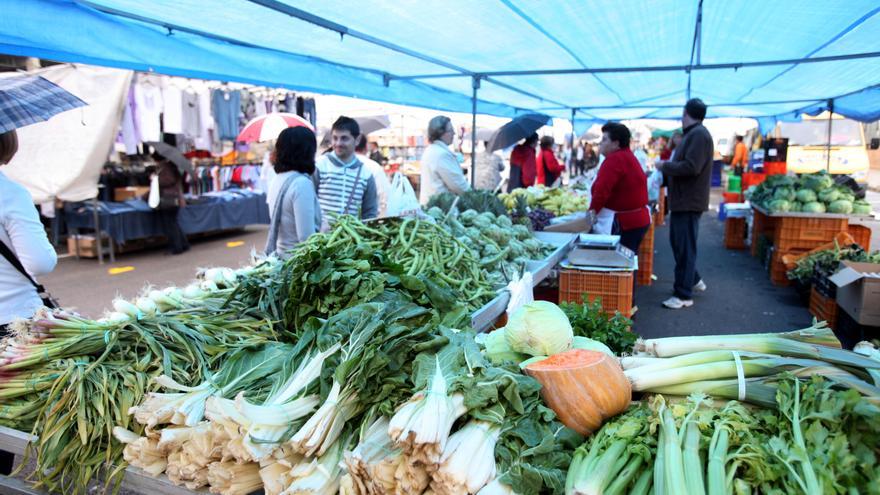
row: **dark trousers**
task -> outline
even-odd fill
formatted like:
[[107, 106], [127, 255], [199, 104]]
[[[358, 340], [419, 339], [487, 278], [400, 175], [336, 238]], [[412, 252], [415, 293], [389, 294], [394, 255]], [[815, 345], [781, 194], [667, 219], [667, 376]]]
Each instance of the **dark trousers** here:
[[680, 299], [687, 300], [692, 299], [692, 292], [693, 286], [702, 279], [696, 268], [697, 250], [697, 243], [699, 228], [699, 223], [702, 212], [671, 212], [670, 217], [670, 241], [675, 262], [675, 268], [674, 295]]
[[507, 192], [511, 192], [515, 189], [523, 187], [522, 182], [522, 170], [520, 166], [511, 164], [510, 167], [510, 171], [509, 180], [507, 186]]
[[[650, 227], [650, 225], [640, 228], [625, 230], [620, 230], [619, 225], [615, 220], [612, 230], [612, 235], [620, 235], [620, 245], [630, 249], [633, 253], [638, 254], [640, 245], [643, 239]], [[637, 276], [638, 272], [636, 269], [633, 273], [633, 291], [635, 291], [637, 284]]]
[[166, 208], [156, 210], [159, 220], [161, 230], [168, 239], [169, 243], [169, 251], [174, 254], [181, 253], [190, 247], [185, 235], [180, 227], [177, 219], [179, 208]]

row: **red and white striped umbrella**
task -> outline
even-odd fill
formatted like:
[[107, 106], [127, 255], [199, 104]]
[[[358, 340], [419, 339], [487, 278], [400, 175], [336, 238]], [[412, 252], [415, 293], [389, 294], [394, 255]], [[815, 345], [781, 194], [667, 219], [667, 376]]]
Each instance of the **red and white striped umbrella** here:
[[241, 131], [236, 140], [240, 142], [262, 142], [276, 139], [282, 130], [291, 127], [306, 127], [314, 131], [313, 127], [308, 121], [297, 115], [288, 113], [273, 113], [258, 117], [251, 120]]

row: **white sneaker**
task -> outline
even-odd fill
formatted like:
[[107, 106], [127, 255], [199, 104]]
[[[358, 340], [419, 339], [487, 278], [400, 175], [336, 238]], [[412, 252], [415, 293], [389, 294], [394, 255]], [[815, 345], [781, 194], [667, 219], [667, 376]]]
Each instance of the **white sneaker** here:
[[707, 286], [703, 280], [701, 279], [698, 283], [693, 286], [692, 290], [700, 292], [704, 292], [707, 290]]
[[694, 304], [693, 300], [682, 300], [675, 296], [668, 299], [662, 303], [666, 308], [673, 309], [680, 309], [691, 306]]

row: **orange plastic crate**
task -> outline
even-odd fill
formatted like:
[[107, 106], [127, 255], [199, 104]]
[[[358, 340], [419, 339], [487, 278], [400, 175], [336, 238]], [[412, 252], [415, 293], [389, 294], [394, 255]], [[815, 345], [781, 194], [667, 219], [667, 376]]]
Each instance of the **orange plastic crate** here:
[[763, 235], [769, 238], [772, 243], [774, 235], [775, 218], [767, 216], [759, 211], [753, 209], [753, 216], [751, 252], [752, 256], [758, 256], [758, 244], [757, 240]]
[[794, 250], [785, 252], [778, 249], [775, 249], [773, 253], [770, 264], [770, 278], [772, 283], [777, 286], [786, 287], [791, 285], [791, 281], [788, 279], [787, 274], [788, 269], [782, 258], [787, 254], [798, 254], [806, 250]]
[[783, 175], [787, 173], [787, 162], [764, 162], [763, 166], [764, 172], [766, 176], [775, 175]]
[[652, 284], [654, 248], [655, 230], [653, 222], [640, 245], [638, 255], [639, 268], [636, 277], [636, 284], [648, 286]]
[[738, 192], [723, 192], [723, 203], [742, 203], [742, 193]]
[[784, 252], [801, 249], [810, 250], [822, 244], [832, 241], [838, 233], [848, 231], [848, 219], [809, 217], [781, 217], [776, 219], [774, 231], [774, 244], [780, 252]]
[[854, 224], [852, 225], [848, 225], [847, 230], [854, 239], [856, 243], [866, 251], [870, 251], [872, 230], [869, 226]]
[[658, 199], [658, 220], [656, 221], [657, 225], [665, 225], [666, 207], [666, 198], [667, 188], [661, 186]]
[[745, 218], [727, 218], [725, 221], [725, 247], [728, 249], [746, 249], [745, 239], [746, 229], [746, 222]]
[[603, 272], [563, 269], [559, 276], [559, 302], [571, 302], [582, 303], [585, 294], [590, 302], [600, 297], [603, 310], [609, 314], [619, 312], [629, 317], [632, 311], [633, 289], [633, 272]]
[[838, 307], [835, 298], [827, 297], [819, 293], [815, 287], [811, 288], [809, 306], [810, 314], [820, 321], [826, 321], [829, 327], [835, 329], [838, 316]]
[[744, 172], [742, 178], [742, 190], [746, 191], [749, 187], [758, 185], [763, 182], [766, 178], [766, 174], [762, 173], [752, 172]]

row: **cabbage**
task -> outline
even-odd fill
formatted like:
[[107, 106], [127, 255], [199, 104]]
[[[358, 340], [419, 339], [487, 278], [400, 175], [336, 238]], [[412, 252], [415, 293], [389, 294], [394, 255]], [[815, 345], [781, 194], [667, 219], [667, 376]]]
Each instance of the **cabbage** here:
[[774, 190], [773, 197], [776, 200], [781, 200], [794, 201], [796, 197], [796, 194], [794, 190], [788, 187], [782, 187]]
[[610, 356], [614, 357], [614, 353], [603, 343], [586, 337], [578, 336], [573, 337], [572, 347], [575, 349], [591, 350], [592, 351], [602, 352]]
[[793, 201], [795, 202], [791, 202], [789, 210], [791, 212], [801, 212], [802, 210], [802, 203], [801, 203], [797, 201]]
[[825, 189], [831, 188], [834, 184], [833, 180], [826, 172], [820, 172], [820, 173], [805, 175], [801, 177], [801, 183], [803, 187], [811, 189], [817, 193]]
[[853, 203], [853, 213], [863, 215], [870, 215], [872, 212], [872, 208], [871, 204], [864, 200], [858, 200]]
[[804, 203], [808, 203], [817, 201], [817, 196], [815, 192], [811, 189], [801, 189], [797, 191], [796, 196], [797, 201]]
[[804, 204], [801, 211], [807, 213], [825, 213], [826, 211], [825, 205], [822, 202], [814, 201]]
[[510, 317], [505, 330], [507, 342], [513, 351], [536, 356], [550, 356], [571, 349], [573, 336], [573, 331], [570, 323], [564, 312], [555, 304], [545, 301], [533, 301], [516, 310]]
[[791, 204], [787, 200], [783, 199], [776, 199], [769, 202], [768, 207], [771, 213], [786, 212], [790, 211]]
[[486, 335], [482, 342], [485, 350], [485, 355], [493, 364], [498, 365], [508, 361], [518, 363], [529, 357], [513, 351], [508, 343], [505, 330], [503, 328], [494, 331]]
[[819, 200], [825, 203], [832, 203], [839, 199], [840, 193], [837, 189], [832, 188], [828, 189], [825, 189], [819, 192], [818, 197]]
[[836, 200], [838, 201], [831, 202], [828, 207], [828, 211], [831, 213], [844, 214], [849, 214], [853, 212], [853, 203], [849, 201], [845, 200]]

